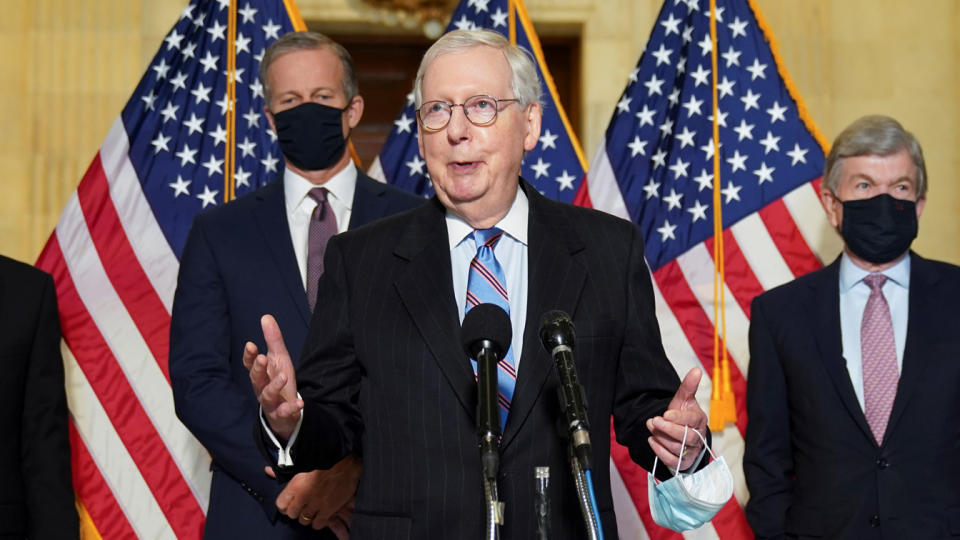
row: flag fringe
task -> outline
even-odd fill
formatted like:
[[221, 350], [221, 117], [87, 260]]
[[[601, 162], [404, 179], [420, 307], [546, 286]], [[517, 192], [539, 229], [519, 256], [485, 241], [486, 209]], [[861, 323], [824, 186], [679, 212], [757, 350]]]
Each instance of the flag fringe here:
[[805, 103], [790, 76], [781, 57], [777, 40], [772, 30], [756, 4], [754, 0], [746, 0], [770, 48], [778, 72], [791, 98], [796, 102], [799, 116], [802, 121], [821, 147], [824, 154], [829, 154], [830, 145], [827, 139], [822, 133], [812, 118]]
[[572, 130], [569, 120], [561, 103], [555, 84], [547, 66], [540, 42], [522, 0], [514, 0], [510, 3], [515, 6], [518, 18], [522, 25], [530, 42], [532, 51], [541, 68], [543, 75], [544, 81], [550, 92], [552, 100], [556, 105], [560, 117], [576, 155], [584, 172], [588, 169], [586, 160], [577, 136]]
[[80, 540], [103, 540], [91, 517], [77, 494], [75, 494], [75, 506], [77, 510], [79, 518], [79, 534]]
[[295, 0], [283, 0], [283, 3], [286, 9], [288, 16], [295, 31], [306, 31], [307, 27], [295, 2]]

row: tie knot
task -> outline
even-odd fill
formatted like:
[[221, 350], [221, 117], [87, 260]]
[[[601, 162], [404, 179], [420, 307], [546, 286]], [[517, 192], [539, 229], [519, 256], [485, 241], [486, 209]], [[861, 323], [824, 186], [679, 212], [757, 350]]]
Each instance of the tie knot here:
[[322, 205], [326, 199], [327, 189], [322, 187], [312, 188], [308, 193], [308, 196], [314, 200], [319, 204]]
[[497, 244], [503, 233], [499, 228], [494, 227], [487, 229], [482, 229], [474, 230], [474, 237], [478, 250], [482, 245], [492, 249]]
[[883, 285], [888, 278], [884, 275], [879, 273], [872, 273], [862, 279], [870, 288], [872, 293], [880, 292]]

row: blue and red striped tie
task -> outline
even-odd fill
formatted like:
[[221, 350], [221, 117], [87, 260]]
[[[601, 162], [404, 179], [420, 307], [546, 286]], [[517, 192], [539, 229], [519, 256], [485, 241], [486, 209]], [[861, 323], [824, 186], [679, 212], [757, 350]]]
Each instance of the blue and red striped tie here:
[[[477, 246], [477, 253], [471, 262], [468, 278], [465, 313], [475, 306], [484, 303], [491, 303], [500, 306], [509, 316], [510, 312], [508, 294], [505, 286], [506, 282], [502, 268], [495, 256], [494, 248], [503, 234], [499, 228], [491, 228], [472, 232]], [[512, 345], [510, 345], [505, 355], [498, 363], [498, 378], [501, 430], [504, 428], [516, 382], [517, 373], [513, 359]], [[471, 359], [475, 376], [477, 372], [477, 362]]]

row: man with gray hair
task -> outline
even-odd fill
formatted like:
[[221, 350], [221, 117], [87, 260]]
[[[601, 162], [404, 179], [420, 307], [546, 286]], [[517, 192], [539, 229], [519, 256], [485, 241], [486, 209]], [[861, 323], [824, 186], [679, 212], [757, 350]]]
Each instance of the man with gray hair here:
[[420, 154], [424, 157], [437, 196], [419, 208], [331, 240], [317, 298], [326, 307], [314, 314], [301, 365], [295, 372], [274, 319], [264, 316], [263, 330], [269, 353], [255, 357], [249, 345], [245, 361], [268, 428], [261, 433], [270, 457], [283, 470], [326, 468], [354, 451], [364, 457], [351, 531], [351, 539], [457, 539], [479, 537], [485, 529], [480, 455], [476, 433], [477, 388], [474, 371], [458, 337], [466, 311], [481, 303], [498, 303], [508, 312], [513, 335], [501, 364], [501, 423], [499, 492], [505, 508], [501, 533], [504, 539], [531, 539], [536, 531], [534, 468], [550, 466], [551, 539], [582, 538], [585, 532], [563, 438], [558, 435], [560, 382], [551, 357], [538, 340], [539, 321], [545, 312], [562, 309], [575, 320], [577, 365], [595, 435], [591, 452], [598, 510], [607, 538], [617, 538], [609, 476], [609, 423], [612, 415], [618, 439], [640, 464], [652, 468], [655, 454], [670, 468], [693, 468], [704, 444], [691, 433], [685, 454], [680, 448], [686, 425], [706, 433], [706, 416], [693, 397], [702, 373], [695, 368], [681, 381], [664, 355], [654, 311], [654, 295], [644, 258], [641, 232], [631, 223], [602, 213], [551, 201], [518, 176], [525, 151], [537, 144], [541, 125], [540, 84], [531, 58], [493, 31], [454, 31], [439, 39], [424, 56], [415, 83]]
[[169, 367], [177, 415], [212, 455], [213, 480], [204, 536], [213, 539], [262, 538], [332, 538], [330, 531], [316, 531], [331, 524], [345, 538], [348, 513], [335, 515], [353, 495], [361, 467], [355, 457], [348, 457], [330, 471], [306, 471], [279, 482], [266, 474], [265, 463], [251, 436], [251, 423], [256, 418], [257, 404], [248, 391], [247, 373], [241, 361], [245, 341], [258, 333], [261, 314], [271, 313], [284, 324], [295, 362], [305, 337], [314, 307], [324, 251], [330, 236], [420, 204], [420, 198], [370, 179], [353, 164], [348, 147], [349, 136], [360, 120], [364, 103], [358, 92], [353, 63], [346, 49], [321, 34], [297, 31], [282, 36], [265, 51], [260, 68], [267, 118], [278, 139], [286, 167], [281, 177], [248, 195], [196, 217], [183, 252], [172, 313]]
[[960, 267], [922, 258], [909, 250], [926, 200], [927, 182], [923, 153], [916, 138], [891, 117], [869, 115], [854, 122], [838, 136], [827, 158], [821, 196], [829, 221], [843, 238], [844, 252], [833, 264], [756, 297], [751, 308], [750, 361], [747, 394], [748, 418], [744, 470], [751, 497], [745, 512], [757, 538], [946, 538], [960, 533], [960, 429], [960, 401], [953, 392], [960, 387], [960, 314]]

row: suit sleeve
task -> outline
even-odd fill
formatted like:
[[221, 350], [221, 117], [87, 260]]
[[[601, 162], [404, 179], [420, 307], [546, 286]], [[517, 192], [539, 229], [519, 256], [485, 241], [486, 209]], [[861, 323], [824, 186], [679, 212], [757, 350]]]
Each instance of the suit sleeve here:
[[231, 362], [242, 362], [241, 358], [231, 358], [231, 323], [228, 294], [221, 273], [221, 261], [217, 261], [201, 217], [197, 218], [190, 233], [182, 255], [171, 320], [169, 368], [177, 415], [210, 453], [214, 462], [258, 500], [271, 520], [277, 516], [275, 501], [282, 486], [264, 474], [265, 462], [251, 436], [250, 427], [257, 417], [257, 410], [249, 381], [235, 381], [231, 376]]
[[26, 503], [28, 511], [28, 537], [37, 539], [56, 538], [79, 538], [79, 528], [72, 483], [63, 361], [60, 352], [60, 332], [55, 294], [52, 279], [45, 275], [40, 297], [40, 309], [27, 372], [22, 424], [23, 428], [21, 455], [23, 475], [26, 486]]
[[[654, 297], [649, 271], [643, 259], [643, 249], [638, 228], [634, 227], [629, 246], [626, 289], [627, 295], [623, 344], [621, 348], [613, 409], [615, 430], [618, 442], [627, 447], [633, 460], [648, 470], [652, 468], [655, 456], [647, 440], [651, 435], [645, 423], [650, 418], [664, 413], [681, 382], [665, 354], [655, 313]], [[669, 471], [665, 467], [657, 472], [663, 472], [669, 478]]]
[[743, 468], [750, 496], [746, 509], [746, 516], [757, 538], [784, 538], [786, 514], [789, 505], [793, 473], [793, 459], [791, 442], [786, 380], [778, 350], [770, 326], [770, 317], [761, 296], [753, 301], [751, 311], [752, 317], [749, 331], [750, 361], [747, 384], [747, 408], [749, 420], [746, 432]]
[[357, 452], [362, 425], [358, 402], [361, 377], [361, 368], [357, 358], [349, 318], [349, 290], [348, 275], [338, 237], [333, 237], [328, 244], [324, 264], [325, 269], [318, 288], [318, 300], [305, 344], [301, 362], [296, 374], [298, 389], [305, 403], [303, 421], [299, 433], [291, 451], [295, 470], [328, 469], [352, 452]]

